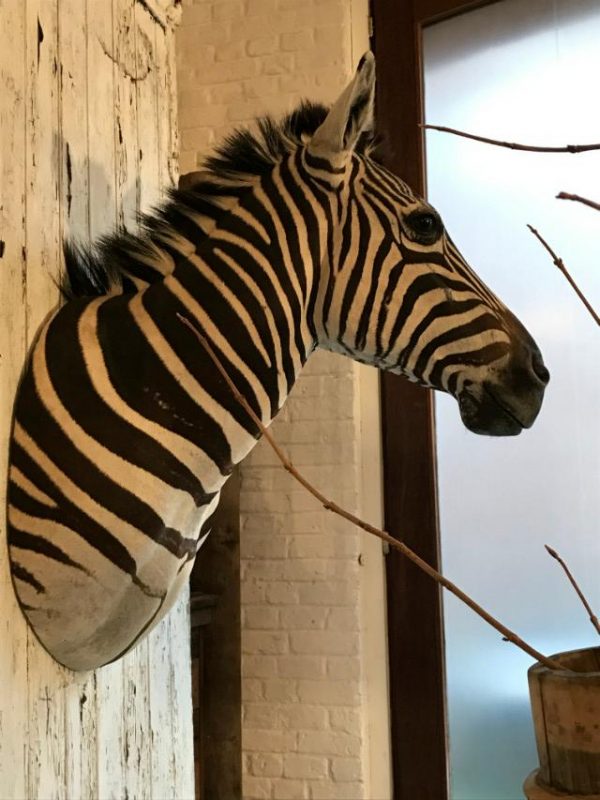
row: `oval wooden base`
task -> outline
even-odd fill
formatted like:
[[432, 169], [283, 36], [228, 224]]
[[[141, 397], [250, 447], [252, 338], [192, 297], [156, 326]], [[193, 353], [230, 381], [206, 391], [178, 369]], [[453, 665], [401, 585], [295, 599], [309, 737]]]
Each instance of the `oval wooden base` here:
[[527, 778], [523, 787], [527, 800], [557, 800], [561, 798], [564, 800], [600, 800], [600, 794], [586, 795], [567, 793], [569, 792], [561, 792], [540, 784], [537, 780], [539, 770], [535, 769]]

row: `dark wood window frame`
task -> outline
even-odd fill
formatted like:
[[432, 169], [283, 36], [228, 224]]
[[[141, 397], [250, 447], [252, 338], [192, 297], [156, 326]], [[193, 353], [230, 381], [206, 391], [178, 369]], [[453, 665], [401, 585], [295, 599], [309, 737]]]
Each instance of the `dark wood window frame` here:
[[241, 633], [240, 538], [240, 473], [236, 469], [223, 488], [219, 505], [210, 523], [211, 533], [198, 554], [190, 579], [192, 682], [196, 800], [241, 800], [242, 790]]
[[[440, 588], [394, 550], [386, 561], [391, 717], [391, 739], [394, 800], [448, 800], [448, 771], [443, 621]], [[425, 26], [500, 0], [372, 0], [372, 45], [377, 61], [377, 129], [383, 135], [385, 163], [422, 195], [425, 187], [425, 161], [424, 138], [419, 126], [423, 121], [422, 31]], [[391, 534], [402, 540], [435, 568], [440, 565], [434, 420], [432, 393], [390, 374], [381, 376], [381, 388], [385, 526]]]

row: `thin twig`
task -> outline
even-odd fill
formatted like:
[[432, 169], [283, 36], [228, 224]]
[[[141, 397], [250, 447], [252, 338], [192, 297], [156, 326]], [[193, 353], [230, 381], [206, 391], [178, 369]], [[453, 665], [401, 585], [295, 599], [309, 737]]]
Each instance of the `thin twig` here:
[[324, 508], [344, 518], [365, 531], [379, 538], [398, 550], [424, 572], [461, 600], [493, 627], [502, 634], [503, 638], [513, 643], [535, 659], [551, 669], [565, 669], [560, 663], [543, 655], [499, 622], [454, 584], [433, 568], [402, 542], [396, 539], [386, 532], [373, 526], [347, 511], [326, 497], [302, 476], [283, 452], [271, 434], [236, 387], [210, 344], [188, 318], [178, 314], [179, 319], [191, 330], [203, 346], [229, 387], [236, 400], [246, 411], [255, 423], [272, 448], [285, 469], [314, 497], [321, 503]]
[[579, 597], [585, 608], [589, 616], [590, 621], [598, 633], [600, 635], [600, 622], [598, 618], [593, 612], [591, 607], [567, 565], [557, 552], [557, 551], [545, 544], [545, 548], [551, 557], [558, 561]]
[[552, 153], [577, 153], [595, 150], [600, 150], [600, 143], [595, 144], [573, 145], [567, 145], [559, 147], [539, 146], [528, 145], [498, 140], [468, 133], [460, 130], [444, 126], [440, 126], [427, 124], [421, 124], [419, 127], [453, 134], [462, 137], [489, 144], [522, 151]]
[[591, 200], [583, 197], [576, 194], [572, 194], [562, 191], [556, 195], [556, 199], [564, 199], [579, 202], [592, 208], [600, 211], [600, 203]]
[[540, 242], [551, 256], [555, 264], [568, 281], [597, 324], [600, 325], [600, 318], [586, 297], [577, 285], [567, 269], [564, 263], [552, 249], [540, 234], [532, 225], [528, 224], [527, 226]]

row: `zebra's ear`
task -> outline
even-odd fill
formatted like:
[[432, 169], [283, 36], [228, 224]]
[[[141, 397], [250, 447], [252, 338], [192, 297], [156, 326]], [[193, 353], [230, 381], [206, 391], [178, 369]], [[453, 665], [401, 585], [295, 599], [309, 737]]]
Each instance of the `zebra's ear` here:
[[361, 133], [373, 126], [373, 118], [375, 79], [375, 57], [369, 50], [362, 56], [353, 79], [333, 105], [326, 118], [316, 131], [308, 147], [309, 151], [318, 154], [335, 154], [353, 150]]

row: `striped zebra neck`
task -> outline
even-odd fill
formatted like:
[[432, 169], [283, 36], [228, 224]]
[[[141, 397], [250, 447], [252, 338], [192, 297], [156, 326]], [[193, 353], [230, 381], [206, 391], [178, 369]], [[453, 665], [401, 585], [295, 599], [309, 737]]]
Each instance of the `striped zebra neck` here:
[[179, 358], [190, 372], [198, 368], [198, 361], [203, 364], [203, 388], [208, 395], [219, 395], [219, 409], [214, 412], [229, 431], [232, 417], [239, 424], [231, 439], [231, 462], [237, 464], [256, 443], [259, 432], [232, 395], [223, 390], [222, 379], [191, 333], [182, 328], [180, 317], [185, 317], [208, 339], [240, 391], [265, 425], [269, 425], [284, 403], [309, 355], [316, 347], [318, 334], [314, 319], [314, 311], [320, 289], [321, 263], [326, 248], [328, 219], [316, 203], [307, 211], [293, 163], [284, 163], [275, 168], [270, 176], [255, 181], [224, 214], [214, 229], [191, 250], [187, 239], [173, 259], [173, 269], [163, 280], [145, 289], [133, 303], [146, 308], [160, 327], [171, 327], [177, 331]]

